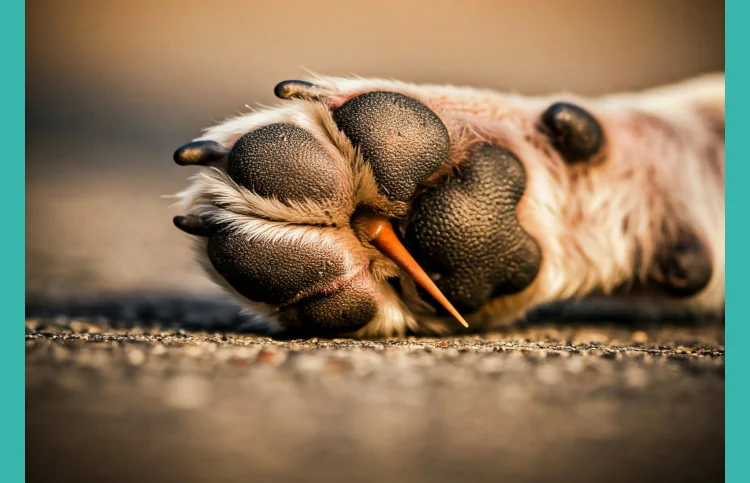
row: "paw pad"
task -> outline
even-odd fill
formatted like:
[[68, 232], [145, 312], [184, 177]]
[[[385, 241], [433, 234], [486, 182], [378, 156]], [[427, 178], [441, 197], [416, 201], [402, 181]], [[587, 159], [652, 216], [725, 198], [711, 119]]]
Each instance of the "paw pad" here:
[[290, 124], [278, 123], [260, 127], [244, 135], [237, 141], [229, 154], [228, 163], [228, 174], [236, 182], [263, 197], [275, 197], [283, 201], [300, 201], [304, 199], [311, 199], [317, 201], [336, 199], [341, 195], [344, 184], [331, 153], [306, 130]]
[[542, 116], [542, 121], [549, 135], [551, 143], [568, 163], [578, 163], [594, 157], [601, 149], [604, 142], [604, 133], [599, 123], [594, 116], [580, 106], [568, 103], [555, 103], [548, 108]]
[[349, 276], [346, 271], [351, 262], [340, 246], [326, 244], [314, 245], [303, 245], [292, 239], [277, 239], [249, 238], [241, 233], [225, 228], [212, 235], [208, 243], [208, 254], [210, 261], [216, 270], [234, 290], [250, 300], [284, 308], [282, 316], [287, 325], [303, 326], [305, 320], [314, 320], [316, 325], [345, 331], [358, 329], [371, 320], [377, 309], [374, 298], [376, 288], [369, 278], [362, 275]]
[[522, 165], [512, 154], [501, 148], [489, 145], [483, 145], [473, 151], [467, 161], [459, 167], [458, 173], [445, 184], [433, 187], [418, 198], [413, 207], [413, 219], [406, 229], [406, 244], [410, 251], [425, 269], [440, 276], [436, 283], [459, 310], [474, 311], [498, 295], [518, 292], [530, 284], [536, 276], [541, 262], [540, 250], [537, 244], [521, 227], [516, 216], [516, 209], [524, 191], [526, 178]]
[[346, 102], [333, 113], [334, 121], [360, 151], [372, 168], [379, 189], [389, 200], [406, 201], [412, 196], [418, 185], [435, 172], [444, 162], [448, 153], [449, 135], [446, 127], [434, 112], [415, 99], [398, 93], [378, 91], [362, 94]]

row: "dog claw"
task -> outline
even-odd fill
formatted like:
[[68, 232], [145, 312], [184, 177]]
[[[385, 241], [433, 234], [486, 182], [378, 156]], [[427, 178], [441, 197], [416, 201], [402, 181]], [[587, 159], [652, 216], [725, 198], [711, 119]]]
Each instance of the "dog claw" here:
[[316, 85], [306, 81], [296, 80], [287, 80], [281, 82], [274, 87], [274, 94], [281, 99], [307, 99], [318, 100], [321, 96]]
[[210, 237], [215, 231], [214, 227], [198, 216], [192, 215], [185, 216], [176, 216], [172, 219], [175, 226], [184, 232], [191, 235], [203, 237]]
[[196, 165], [202, 166], [219, 163], [226, 160], [229, 153], [228, 149], [213, 141], [193, 141], [182, 146], [176, 150], [173, 157], [176, 163], [181, 166]]

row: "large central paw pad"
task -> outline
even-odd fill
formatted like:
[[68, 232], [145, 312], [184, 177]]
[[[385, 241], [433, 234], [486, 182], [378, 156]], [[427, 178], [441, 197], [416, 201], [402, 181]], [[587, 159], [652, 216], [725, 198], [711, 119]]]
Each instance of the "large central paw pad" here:
[[471, 153], [468, 161], [461, 166], [456, 176], [446, 183], [432, 188], [419, 197], [413, 206], [413, 220], [408, 226], [406, 233], [407, 247], [425, 269], [439, 275], [437, 285], [459, 310], [474, 311], [491, 300], [494, 296], [517, 292], [530, 284], [537, 274], [541, 260], [540, 250], [537, 244], [521, 227], [516, 216], [516, 208], [524, 192], [526, 181], [524, 169], [514, 155], [501, 148], [489, 145], [482, 145]]

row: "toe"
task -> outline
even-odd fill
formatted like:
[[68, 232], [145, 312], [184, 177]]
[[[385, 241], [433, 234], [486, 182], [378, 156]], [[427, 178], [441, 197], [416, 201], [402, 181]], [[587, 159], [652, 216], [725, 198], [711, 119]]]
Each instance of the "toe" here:
[[302, 128], [287, 123], [277, 123], [258, 128], [244, 135], [236, 142], [229, 155], [228, 174], [236, 182], [263, 197], [275, 197], [283, 201], [300, 201], [306, 199], [321, 201], [340, 198], [345, 184], [333, 154], [328, 150], [311, 134]]
[[376, 299], [377, 288], [370, 277], [365, 272], [350, 280], [344, 285], [333, 293], [322, 296], [312, 297], [285, 309], [282, 316], [286, 329], [303, 330], [307, 328], [314, 328], [316, 332], [341, 333], [350, 333], [362, 328], [374, 318], [378, 310]]
[[242, 233], [229, 228], [224, 228], [211, 237], [208, 244], [209, 260], [220, 275], [239, 293], [250, 300], [275, 305], [281, 305], [298, 299], [316, 287], [324, 286], [333, 281], [346, 275], [348, 260], [338, 247], [322, 244], [303, 244], [291, 237], [281, 234], [275, 237], [248, 237]]
[[362, 94], [346, 102], [332, 114], [337, 125], [360, 151], [364, 159], [371, 165], [379, 190], [391, 200], [406, 201], [411, 197], [418, 185], [437, 170], [447, 158], [449, 143], [449, 135], [445, 126], [435, 113], [415, 99], [398, 93], [377, 91]]
[[370, 275], [366, 261], [355, 262], [345, 251], [344, 247], [335, 243], [302, 243], [293, 236], [280, 234], [276, 236], [250, 238], [232, 228], [226, 227], [215, 233], [210, 239], [208, 245], [209, 260], [218, 274], [238, 293], [249, 300], [271, 305], [279, 309], [281, 322], [287, 329], [325, 331], [335, 333], [352, 332], [366, 324], [376, 315], [378, 308], [376, 302], [377, 286]]

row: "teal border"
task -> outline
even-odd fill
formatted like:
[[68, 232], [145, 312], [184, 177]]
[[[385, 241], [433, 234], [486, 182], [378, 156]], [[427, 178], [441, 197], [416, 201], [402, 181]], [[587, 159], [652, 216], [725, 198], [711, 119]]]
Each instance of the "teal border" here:
[[750, 67], [748, 63], [748, 48], [750, 41], [747, 22], [750, 17], [750, 3], [746, 0], [727, 0], [725, 4], [726, 74], [726, 149], [726, 283], [726, 379], [725, 446], [726, 482], [750, 481], [748, 467], [747, 435], [750, 431], [747, 404], [748, 400], [750, 375], [749, 359], [750, 323], [747, 316], [748, 278], [750, 267], [746, 246], [750, 233], [746, 210], [750, 203], [746, 183], [750, 176], [750, 167], [742, 143], [748, 139], [743, 127], [745, 114], [750, 112], [750, 98], [747, 91], [750, 86]]
[[3, 145], [4, 188], [0, 192], [0, 206], [4, 207], [3, 217], [2, 284], [0, 295], [4, 314], [2, 318], [3, 334], [0, 338], [0, 358], [4, 387], [0, 401], [2, 405], [2, 425], [0, 431], [2, 445], [0, 464], [3, 482], [24, 482], [25, 468], [25, 361], [24, 357], [25, 275], [25, 8], [25, 2], [17, 0], [3, 0], [0, 15], [0, 56], [2, 68], [0, 79], [2, 86], [2, 130], [5, 139]]

